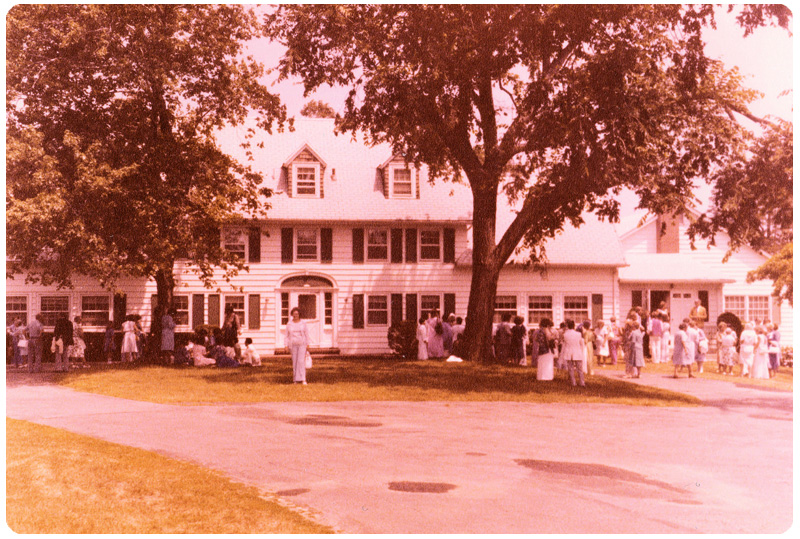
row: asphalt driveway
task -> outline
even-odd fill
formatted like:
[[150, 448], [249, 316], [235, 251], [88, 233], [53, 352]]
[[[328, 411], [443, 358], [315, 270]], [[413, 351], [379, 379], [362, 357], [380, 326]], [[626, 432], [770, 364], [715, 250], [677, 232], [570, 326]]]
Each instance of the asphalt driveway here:
[[320, 520], [348, 533], [781, 533], [792, 524], [792, 394], [739, 386], [730, 382], [678, 379], [645, 374], [640, 382], [697, 394], [707, 405], [693, 408], [663, 408], [586, 404], [399, 402], [272, 403], [193, 406], [161, 405], [82, 393], [48, 384], [37, 385], [21, 380], [7, 385], [6, 416], [36, 422], [193, 462], [221, 471], [235, 480], [273, 492], [316, 514]]

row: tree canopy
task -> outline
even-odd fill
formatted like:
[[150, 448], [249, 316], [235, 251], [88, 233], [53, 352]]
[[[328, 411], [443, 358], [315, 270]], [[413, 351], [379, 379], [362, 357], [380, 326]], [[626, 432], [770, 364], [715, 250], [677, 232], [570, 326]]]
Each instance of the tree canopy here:
[[225, 153], [219, 147], [214, 133], [223, 126], [241, 124], [251, 113], [256, 115], [259, 127], [269, 130], [285, 121], [285, 110], [258, 80], [265, 71], [253, 58], [243, 56], [244, 44], [260, 33], [260, 22], [248, 9], [237, 5], [17, 5], [7, 14], [7, 227], [8, 275], [24, 272], [30, 279], [69, 287], [73, 273], [91, 275], [110, 287], [120, 275], [156, 277], [160, 293], [171, 294], [173, 264], [176, 259], [192, 260], [201, 277], [210, 284], [216, 264], [233, 273], [244, 264], [220, 247], [219, 226], [230, 219], [260, 215], [265, 209], [260, 175]]
[[[465, 335], [472, 360], [489, 354], [493, 305], [499, 271], [521, 242], [539, 253], [543, 241], [559, 232], [568, 220], [579, 226], [584, 210], [614, 219], [620, 211], [616, 197], [624, 187], [638, 193], [642, 207], [657, 213], [680, 211], [692, 197], [695, 184], [741, 144], [741, 129], [734, 117], [748, 114], [747, 105], [757, 93], [742, 88], [740, 74], [705, 56], [702, 29], [715, 23], [713, 5], [339, 5], [281, 6], [267, 18], [268, 35], [288, 46], [280, 65], [283, 76], [302, 76], [307, 93], [325, 84], [352, 87], [338, 123], [341, 130], [366, 132], [372, 141], [391, 143], [396, 151], [416, 163], [426, 163], [434, 179], [468, 182], [473, 194], [473, 273]], [[739, 15], [745, 30], [773, 21], [785, 25], [791, 12], [781, 7], [748, 6]], [[498, 195], [518, 204], [518, 216], [498, 241], [495, 234]]]
[[311, 100], [304, 105], [300, 112], [302, 116], [314, 118], [335, 118], [336, 115], [334, 109], [328, 104], [324, 102], [316, 100]]

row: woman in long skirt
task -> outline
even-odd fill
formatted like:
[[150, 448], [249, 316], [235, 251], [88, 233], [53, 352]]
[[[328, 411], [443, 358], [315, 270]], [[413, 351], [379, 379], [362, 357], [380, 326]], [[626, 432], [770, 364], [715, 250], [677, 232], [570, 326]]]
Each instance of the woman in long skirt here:
[[554, 343], [549, 331], [553, 324], [548, 318], [543, 318], [539, 325], [540, 327], [534, 335], [534, 341], [533, 346], [537, 348], [537, 380], [542, 380], [549, 381], [554, 379], [554, 358], [553, 349]]
[[730, 327], [721, 322], [718, 334], [718, 358], [719, 372], [725, 375], [733, 375], [733, 368], [736, 358], [736, 352], [735, 348], [736, 340], [736, 335]]
[[740, 335], [740, 362], [742, 366], [740, 376], [748, 376], [753, 366], [755, 346], [756, 346], [758, 339], [752, 323], [749, 322], [745, 324], [745, 328]]
[[301, 318], [299, 309], [296, 307], [290, 311], [292, 318], [286, 325], [285, 338], [285, 346], [291, 351], [293, 370], [293, 382], [307, 385], [305, 361], [307, 349], [310, 341], [307, 325]]
[[419, 320], [419, 324], [417, 328], [416, 336], [418, 344], [418, 360], [428, 360], [428, 327], [425, 321], [425, 317], [421, 317]]
[[694, 362], [693, 351], [687, 346], [689, 338], [686, 333], [687, 323], [681, 323], [674, 335], [674, 348], [673, 352], [674, 378], [678, 378], [678, 371], [681, 366], [687, 366], [689, 373], [689, 379], [694, 377], [691, 371], [691, 367]]
[[763, 327], [759, 326], [756, 330], [757, 337], [757, 341], [754, 352], [754, 357], [752, 369], [750, 375], [751, 378], [762, 379], [769, 379], [768, 349], [766, 333]]

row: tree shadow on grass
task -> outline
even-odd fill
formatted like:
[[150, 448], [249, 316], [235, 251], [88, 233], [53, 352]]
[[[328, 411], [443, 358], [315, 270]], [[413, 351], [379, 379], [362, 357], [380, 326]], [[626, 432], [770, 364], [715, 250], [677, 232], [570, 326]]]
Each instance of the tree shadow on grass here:
[[[626, 399], [637, 400], [654, 399], [685, 404], [699, 404], [698, 400], [693, 397], [673, 392], [611, 379], [601, 376], [589, 377], [586, 388], [571, 386], [563, 373], [559, 373], [554, 381], [536, 381], [536, 368], [468, 363], [448, 363], [441, 361], [403, 361], [379, 359], [371, 360], [342, 358], [318, 360], [308, 374], [310, 384], [321, 385], [362, 384], [370, 388], [432, 390], [449, 392], [459, 396], [474, 393], [497, 393], [520, 397], [532, 394], [557, 397], [564, 395], [580, 396], [581, 400]], [[211, 369], [202, 376], [203, 380], [212, 384], [292, 384], [291, 364], [287, 360], [267, 359], [262, 367], [225, 369]]]

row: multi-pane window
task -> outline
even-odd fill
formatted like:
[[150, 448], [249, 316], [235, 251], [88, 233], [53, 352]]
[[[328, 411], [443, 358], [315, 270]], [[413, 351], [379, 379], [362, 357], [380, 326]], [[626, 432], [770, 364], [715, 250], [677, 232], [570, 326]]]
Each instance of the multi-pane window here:
[[230, 296], [225, 296], [224, 312], [227, 312], [228, 308], [232, 306], [234, 314], [238, 315], [241, 324], [245, 319], [245, 295], [232, 295]]
[[407, 168], [391, 168], [392, 178], [392, 196], [397, 197], [413, 197], [413, 187], [411, 170]]
[[106, 326], [110, 319], [110, 296], [81, 296], [81, 321], [84, 326]]
[[303, 166], [299, 165], [295, 167], [295, 193], [298, 195], [314, 196], [317, 192], [317, 177], [316, 179], [317, 168], [313, 166]]
[[367, 303], [367, 323], [370, 325], [388, 325], [388, 300], [386, 295], [369, 295]]
[[298, 229], [296, 232], [296, 254], [295, 259], [302, 261], [316, 261], [318, 258], [318, 237], [316, 229]]
[[770, 319], [770, 313], [769, 296], [749, 296], [748, 299], [749, 319], [755, 321], [761, 322]]
[[725, 296], [725, 310], [737, 316], [742, 322], [770, 320], [770, 307], [769, 296]]
[[495, 323], [501, 322], [504, 315], [508, 314], [513, 318], [517, 313], [517, 298], [514, 296], [495, 296], [495, 305], [493, 321]]
[[425, 260], [438, 261], [441, 257], [440, 232], [437, 230], [422, 230], [420, 233], [420, 259]]
[[430, 312], [435, 309], [441, 312], [441, 297], [438, 295], [421, 295], [420, 305], [421, 311], [425, 316]]
[[281, 324], [285, 325], [288, 323], [290, 314], [289, 294], [284, 292], [285, 293], [281, 293]]
[[589, 319], [589, 311], [588, 296], [564, 296], [564, 320], [570, 319], [575, 321], [576, 325], [584, 321]]
[[529, 296], [528, 317], [529, 324], [540, 324], [542, 319], [547, 318], [553, 321], [553, 305], [552, 296]]
[[173, 297], [173, 307], [176, 311], [173, 317], [175, 324], [179, 326], [189, 326], [189, 295], [177, 295]]
[[384, 261], [388, 259], [388, 230], [368, 230], [367, 235], [367, 259], [374, 261]]
[[226, 229], [224, 235], [224, 248], [230, 253], [243, 260], [245, 259], [247, 237], [243, 230], [236, 228], [229, 229]]
[[27, 325], [28, 319], [27, 296], [6, 296], [6, 327], [10, 326], [17, 317], [22, 320], [24, 325]]
[[333, 325], [333, 301], [331, 292], [324, 292], [324, 325]]
[[747, 321], [746, 305], [745, 296], [725, 296], [725, 310], [737, 316], [741, 321]]
[[57, 320], [62, 317], [69, 317], [69, 296], [42, 296], [40, 300], [40, 312], [43, 318], [43, 326], [54, 326], [56, 321]]

